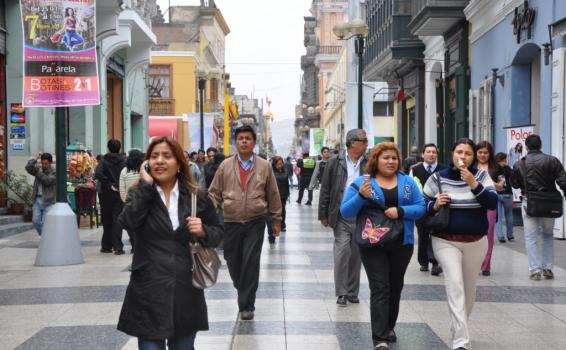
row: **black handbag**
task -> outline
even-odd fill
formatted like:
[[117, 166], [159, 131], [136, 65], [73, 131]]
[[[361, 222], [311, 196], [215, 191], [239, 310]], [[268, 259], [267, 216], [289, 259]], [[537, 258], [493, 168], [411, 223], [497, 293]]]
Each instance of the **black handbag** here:
[[[423, 218], [422, 223], [423, 227], [428, 230], [432, 231], [434, 233], [442, 232], [448, 227], [450, 220], [450, 208], [448, 204], [441, 206], [438, 211], [432, 214], [428, 214]], [[436, 181], [439, 190], [439, 194], [442, 193], [442, 189], [441, 185], [440, 176], [437, 172], [433, 176], [434, 181]]]
[[[404, 225], [402, 220], [398, 219], [394, 220], [387, 217], [384, 212], [388, 209], [379, 201], [370, 199], [370, 203], [363, 207], [358, 214], [356, 220], [356, 227], [354, 235], [354, 242], [361, 248], [367, 248], [379, 246], [383, 246], [389, 243], [400, 239], [404, 231]], [[359, 189], [354, 183], [352, 187]]]
[[520, 170], [521, 169], [524, 187], [524, 192], [526, 199], [526, 212], [528, 216], [535, 217], [557, 218], [563, 216], [563, 196], [557, 191], [548, 192], [538, 191], [527, 191], [526, 170], [526, 160], [521, 160], [519, 166]]

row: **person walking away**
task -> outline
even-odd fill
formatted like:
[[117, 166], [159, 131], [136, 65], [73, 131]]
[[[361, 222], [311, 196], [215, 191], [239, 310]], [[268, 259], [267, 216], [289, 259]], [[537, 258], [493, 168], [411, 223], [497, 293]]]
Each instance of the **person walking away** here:
[[[476, 165], [478, 169], [483, 170], [488, 174], [489, 174], [494, 184], [496, 190], [502, 188], [502, 183], [498, 182], [498, 166], [495, 159], [492, 145], [486, 141], [481, 141], [476, 144]], [[491, 268], [491, 258], [493, 250], [495, 225], [497, 218], [497, 209], [498, 208], [487, 210], [488, 224], [487, 238], [488, 240], [488, 249], [482, 265], [482, 275], [489, 276]]]
[[495, 160], [498, 166], [497, 181], [495, 184], [496, 190], [498, 194], [498, 205], [496, 231], [497, 236], [500, 243], [505, 243], [506, 241], [503, 231], [503, 219], [505, 219], [506, 225], [506, 234], [507, 240], [512, 241], [514, 240], [513, 227], [513, 196], [511, 182], [512, 169], [507, 164], [507, 154], [500, 152], [495, 155]]
[[[287, 200], [289, 196], [290, 191], [289, 184], [286, 177], [287, 175], [284, 168], [284, 162], [282, 158], [278, 156], [274, 156], [272, 160], [273, 167], [274, 173], [276, 179], [281, 201], [282, 216], [281, 227], [282, 232], [286, 232], [286, 224], [285, 220], [286, 216], [286, 211], [285, 209]], [[270, 243], [274, 243], [276, 236], [269, 236]]]
[[334, 274], [335, 292], [338, 306], [347, 306], [347, 302], [354, 303], [359, 303], [359, 291], [361, 264], [359, 249], [353, 240], [353, 236], [356, 224], [355, 220], [346, 219], [340, 213], [340, 206], [344, 193], [354, 180], [364, 173], [366, 162], [365, 154], [368, 144], [367, 133], [361, 129], [351, 129], [346, 136], [346, 152], [335, 157], [329, 159], [323, 174], [319, 198], [318, 218], [323, 226], [332, 228], [334, 237], [333, 257], [334, 261]]
[[266, 216], [271, 216], [274, 236], [279, 236], [281, 228], [281, 202], [275, 176], [269, 162], [257, 156], [253, 152], [256, 141], [256, 132], [251, 126], [240, 126], [235, 131], [237, 154], [221, 163], [208, 190], [208, 194], [217, 209], [223, 204], [224, 210], [224, 227], [226, 233], [224, 239], [224, 255], [233, 284], [238, 293], [238, 304], [242, 320], [252, 320], [254, 316], [256, 294], [259, 283], [260, 261], [265, 228]]
[[[532, 191], [541, 192], [557, 192], [556, 185], [558, 185], [564, 194], [566, 190], [566, 173], [561, 162], [555, 157], [541, 152], [542, 144], [540, 136], [536, 134], [530, 134], [525, 141], [525, 146], [528, 154], [514, 165], [511, 181], [514, 188], [520, 188], [522, 192], [522, 215], [524, 227], [525, 243], [529, 264], [530, 280], [539, 281], [543, 277], [547, 279], [554, 279], [554, 274], [552, 270], [554, 262], [554, 243], [553, 230], [555, 218], [548, 217], [531, 216], [527, 214], [527, 204], [528, 192]], [[542, 237], [542, 248], [540, 255], [538, 251], [538, 242]]]
[[291, 157], [287, 157], [285, 163], [285, 172], [287, 173], [289, 181], [290, 189], [292, 189], [293, 185], [293, 176], [294, 172], [293, 169], [293, 165], [291, 162]]
[[316, 163], [316, 165], [308, 187], [308, 190], [312, 191], [316, 188], [318, 188], [322, 178], [327, 162], [330, 157], [330, 149], [325, 146], [321, 148], [321, 153], [322, 159]]
[[[127, 334], [138, 338], [138, 349], [143, 350], [165, 349], [166, 342], [170, 350], [193, 350], [197, 331], [208, 330], [207, 309], [204, 291], [193, 286], [192, 281], [192, 261], [189, 251], [189, 241], [197, 241], [205, 247], [216, 247], [222, 238], [223, 231], [210, 200], [192, 179], [181, 146], [170, 137], [155, 137], [149, 146], [140, 173], [139, 183], [129, 190], [128, 199], [120, 216], [120, 221], [124, 228], [136, 233], [136, 248], [133, 256], [132, 271], [121, 311], [117, 328]], [[191, 194], [197, 194], [197, 213], [191, 213]]]
[[[434, 256], [430, 237], [431, 232], [423, 226], [422, 221], [418, 220], [416, 224], [418, 235], [418, 261], [420, 265], [420, 271], [425, 272], [429, 270], [429, 263], [432, 263], [431, 275], [438, 277], [442, 270]], [[424, 145], [422, 154], [423, 162], [413, 167], [412, 168], [409, 174], [412, 177], [416, 177], [422, 186], [426, 183], [430, 176], [434, 173], [444, 169], [444, 166], [438, 163], [438, 147], [433, 143], [429, 143]]]
[[308, 192], [308, 199], [305, 205], [312, 205], [313, 191], [308, 189], [316, 164], [316, 162], [313, 158], [309, 157], [309, 153], [303, 153], [303, 159], [299, 159], [297, 162], [297, 166], [300, 170], [299, 189], [299, 193], [297, 201], [298, 204], [301, 204], [303, 195], [306, 188]]
[[102, 160], [95, 170], [95, 178], [101, 182], [101, 192], [99, 196], [103, 226], [103, 232], [100, 253], [113, 253], [119, 255], [124, 254], [122, 238], [122, 227], [118, 221], [118, 217], [122, 210], [123, 204], [119, 192], [119, 180], [120, 174], [125, 165], [123, 157], [119, 154], [121, 146], [120, 140], [112, 139], [107, 142], [108, 153], [103, 156]]
[[206, 189], [208, 189], [213, 180], [214, 177], [217, 170], [220, 165], [225, 159], [226, 158], [224, 154], [222, 153], [215, 153], [212, 159], [210, 159], [204, 167], [204, 176], [206, 187]]
[[[120, 174], [119, 181], [119, 189], [120, 197], [123, 203], [125, 203], [127, 199], [127, 195], [129, 191], [134, 185], [138, 183], [140, 176], [140, 167], [144, 160], [144, 155], [141, 151], [136, 149], [129, 150], [128, 156], [126, 162], [126, 167], [123, 168]], [[135, 249], [135, 232], [127, 230], [131, 245], [131, 253], [133, 253]]]
[[403, 220], [403, 233], [397, 240], [384, 245], [367, 248], [360, 248], [361, 259], [367, 274], [370, 290], [370, 308], [372, 337], [375, 349], [389, 349], [389, 344], [397, 341], [395, 326], [398, 317], [401, 294], [404, 283], [404, 276], [413, 252], [414, 236], [413, 232], [416, 220], [421, 218], [425, 213], [425, 206], [422, 194], [412, 177], [406, 175], [400, 171], [400, 152], [393, 142], [384, 142], [379, 144], [372, 150], [365, 171], [370, 175], [358, 177], [346, 191], [340, 209], [341, 215], [345, 218], [355, 219], [358, 214], [363, 207], [371, 204], [371, 201], [378, 201], [386, 207], [385, 215], [392, 220]]
[[[434, 255], [442, 267], [450, 316], [450, 326], [452, 338], [452, 349], [465, 350], [471, 349], [471, 341], [468, 323], [476, 297], [476, 283], [481, 267], [482, 262], [486, 254], [488, 244], [486, 236], [488, 228], [487, 211], [495, 209], [497, 205], [497, 196], [490, 176], [485, 171], [474, 168], [475, 146], [473, 141], [467, 138], [463, 138], [456, 141], [452, 149], [452, 161], [450, 166], [431, 176], [423, 188], [423, 192], [429, 215], [433, 215], [444, 205], [450, 205], [449, 223], [446, 229], [439, 232], [433, 232], [432, 241]], [[440, 193], [437, 181], [440, 181], [443, 192]]]
[[39, 153], [36, 158], [28, 161], [25, 168], [28, 174], [35, 177], [33, 186], [32, 199], [33, 197], [32, 218], [32, 222], [37, 232], [41, 237], [45, 214], [48, 210], [56, 201], [56, 172], [52, 165], [53, 159], [52, 155], [49, 153]]
[[410, 171], [412, 166], [418, 163], [423, 161], [422, 157], [419, 154], [419, 150], [417, 146], [412, 146], [410, 152], [410, 156], [406, 158], [403, 162], [402, 166], [402, 170], [405, 174], [409, 174]]

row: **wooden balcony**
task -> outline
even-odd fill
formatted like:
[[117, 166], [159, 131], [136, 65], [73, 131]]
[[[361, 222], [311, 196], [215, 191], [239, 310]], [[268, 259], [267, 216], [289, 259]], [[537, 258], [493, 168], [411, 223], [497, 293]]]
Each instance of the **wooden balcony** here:
[[412, 19], [409, 24], [409, 28], [414, 35], [431, 36], [435, 36], [442, 35], [460, 21], [465, 19], [464, 8], [469, 4], [470, 0], [413, 0], [411, 5]]
[[149, 115], [152, 116], [175, 116], [175, 99], [150, 98], [149, 102], [150, 106]]

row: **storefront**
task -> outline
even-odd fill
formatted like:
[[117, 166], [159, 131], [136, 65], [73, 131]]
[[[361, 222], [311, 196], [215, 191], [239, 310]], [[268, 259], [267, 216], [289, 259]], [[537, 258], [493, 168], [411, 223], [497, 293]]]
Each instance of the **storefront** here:
[[[6, 140], [7, 120], [6, 88], [6, 35], [5, 12], [4, 2], [0, 6], [0, 177], [4, 176], [6, 172], [7, 160]], [[6, 206], [5, 193], [0, 193], [0, 207]]]

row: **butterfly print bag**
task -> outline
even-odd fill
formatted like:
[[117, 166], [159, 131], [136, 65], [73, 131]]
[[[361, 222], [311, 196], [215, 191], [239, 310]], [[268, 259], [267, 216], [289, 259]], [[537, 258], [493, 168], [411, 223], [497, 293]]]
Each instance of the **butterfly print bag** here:
[[[403, 235], [403, 221], [399, 219], [396, 220], [390, 219], [384, 213], [387, 209], [382, 203], [375, 199], [370, 199], [368, 204], [363, 207], [358, 214], [356, 220], [356, 227], [354, 235], [355, 242], [362, 248], [367, 248], [371, 247], [384, 246], [390, 242], [401, 239], [400, 237]], [[352, 187], [356, 187], [354, 183]]]

